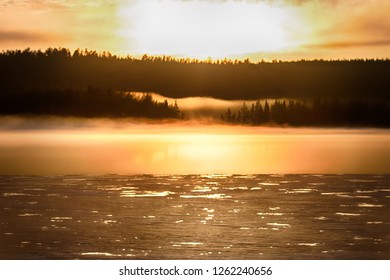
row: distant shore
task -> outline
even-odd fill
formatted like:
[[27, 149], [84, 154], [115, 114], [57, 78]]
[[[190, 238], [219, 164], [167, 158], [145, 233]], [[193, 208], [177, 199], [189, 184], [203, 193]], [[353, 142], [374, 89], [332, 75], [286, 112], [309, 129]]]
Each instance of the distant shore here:
[[[115, 56], [107, 52], [99, 53], [87, 50], [77, 50], [72, 53], [66, 48], [50, 48], [45, 51], [23, 50], [11, 50], [0, 53], [0, 115], [27, 116], [51, 116], [95, 118], [175, 119], [179, 120], [208, 118], [211, 122], [257, 126], [362, 127], [390, 127], [390, 96], [388, 90], [388, 73], [390, 73], [390, 60], [346, 60], [328, 61], [322, 60], [280, 61], [251, 63], [247, 60], [232, 60], [204, 61], [193, 59], [175, 59], [171, 57], [153, 57], [145, 55], [142, 59]], [[242, 107], [221, 109], [199, 108], [200, 116], [193, 112], [180, 109], [180, 99], [188, 97], [193, 98], [206, 97], [210, 99], [228, 102], [243, 101]], [[153, 94], [168, 98], [166, 100], [154, 99]]]

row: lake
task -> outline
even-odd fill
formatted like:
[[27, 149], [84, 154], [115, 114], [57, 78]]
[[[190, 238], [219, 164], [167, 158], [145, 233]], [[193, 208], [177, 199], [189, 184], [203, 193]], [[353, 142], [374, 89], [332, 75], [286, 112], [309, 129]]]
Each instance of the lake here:
[[125, 121], [81, 120], [34, 120], [8, 119], [0, 124], [0, 259], [390, 259], [389, 233], [390, 163], [390, 131], [378, 129], [259, 128], [190, 123], [137, 123]]
[[7, 121], [8, 126], [0, 128], [0, 175], [16, 175], [113, 174], [232, 174], [304, 174], [308, 173], [329, 174], [390, 174], [390, 130], [372, 129], [329, 129], [307, 128], [276, 128], [211, 125], [192, 123], [148, 123], [140, 124], [128, 122], [92, 120], [59, 120], [51, 121], [46, 120], [26, 121]]

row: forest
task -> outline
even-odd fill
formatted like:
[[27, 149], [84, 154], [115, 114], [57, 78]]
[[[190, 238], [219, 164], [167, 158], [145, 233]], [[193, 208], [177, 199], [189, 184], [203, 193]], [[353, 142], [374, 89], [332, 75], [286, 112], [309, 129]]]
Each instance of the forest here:
[[[8, 50], [0, 53], [0, 114], [41, 114], [89, 117], [135, 117], [158, 118], [183, 118], [184, 114], [176, 103], [172, 105], [167, 102], [156, 102], [149, 93], [140, 98], [128, 93], [133, 92], [157, 93], [163, 96], [178, 99], [188, 97], [210, 97], [227, 100], [261, 100], [249, 106], [245, 104], [236, 113], [229, 109], [220, 117], [226, 122], [253, 125], [274, 124], [278, 125], [351, 126], [355, 125], [389, 127], [390, 97], [389, 83], [390, 59], [374, 60], [314, 60], [259, 62], [253, 63], [248, 60], [216, 60], [179, 59], [166, 56], [154, 57], [145, 55], [141, 58], [121, 57], [109, 53], [78, 49], [73, 52], [64, 48], [50, 48], [44, 51], [38, 50]], [[277, 100], [269, 103], [264, 100]]]
[[80, 117], [97, 117], [120, 118], [128, 117], [160, 119], [171, 118], [177, 119], [183, 117], [176, 102], [172, 105], [166, 101], [162, 102], [158, 102], [153, 99], [150, 94], [144, 94], [140, 97], [130, 93], [118, 91], [100, 89], [100, 88], [89, 87], [85, 89], [75, 89], [35, 90], [23, 92], [9, 93], [2, 93], [0, 96], [0, 113], [4, 115], [50, 115]]
[[176, 98], [203, 96], [229, 100], [248, 100], [285, 98], [296, 99], [337, 98], [352, 98], [389, 99], [389, 84], [390, 60], [351, 60], [329, 61], [320, 60], [308, 61], [280, 61], [252, 63], [248, 60], [238, 61], [225, 60], [215, 61], [188, 59], [175, 59], [171, 57], [152, 57], [145, 55], [139, 59], [129, 57], [119, 57], [106, 52], [99, 53], [95, 51], [83, 50], [76, 50], [72, 53], [66, 48], [50, 48], [45, 51], [21, 50], [11, 50], [0, 53], [0, 92], [27, 90], [61, 88], [85, 88], [89, 86], [136, 92], [155, 92], [167, 97]]
[[335, 99], [330, 100], [324, 99], [317, 99], [310, 103], [305, 101], [287, 100], [276, 100], [271, 104], [267, 101], [263, 104], [259, 101], [252, 103], [250, 107], [244, 102], [242, 106], [238, 111], [233, 112], [229, 107], [225, 113], [221, 115], [221, 120], [228, 123], [251, 125], [278, 125], [301, 126], [327, 126], [332, 127], [336, 126], [361, 127], [390, 127], [390, 102], [384, 102], [361, 100], [353, 100], [343, 101]]

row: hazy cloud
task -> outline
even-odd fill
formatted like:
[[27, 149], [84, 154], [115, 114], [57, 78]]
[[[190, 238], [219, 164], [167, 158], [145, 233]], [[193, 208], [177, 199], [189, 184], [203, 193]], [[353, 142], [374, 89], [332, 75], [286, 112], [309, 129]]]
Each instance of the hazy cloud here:
[[42, 34], [33, 33], [29, 32], [15, 31], [4, 31], [0, 30], [0, 42], [10, 42], [27, 41], [34, 42], [32, 41], [36, 41], [49, 40], [48, 36], [46, 36]]
[[86, 0], [31, 0], [27, 1], [13, 0], [0, 0], [0, 49], [19, 48], [46, 48], [50, 46], [60, 46], [72, 48], [87, 48], [101, 50], [105, 49], [112, 50], [117, 39], [115, 32], [117, 21], [115, 3], [119, 3], [119, 1], [114, 1], [100, 0], [96, 1]]
[[329, 20], [329, 24], [327, 28], [323, 30], [319, 30], [321, 35], [330, 42], [335, 41], [351, 41], [352, 45], [354, 41], [361, 42], [361, 45], [371, 46], [388, 44], [387, 43], [390, 37], [390, 19], [387, 12], [390, 10], [390, 1], [383, 1], [377, 0], [375, 1], [369, 1], [362, 3], [359, 5], [344, 6], [330, 13], [334, 17]]
[[364, 47], [385, 46], [390, 46], [390, 39], [385, 39], [383, 40], [362, 41], [347, 41], [329, 42], [321, 44], [308, 44], [304, 46], [307, 48], [313, 48], [318, 49], [316, 48], [333, 49], [345, 48]]

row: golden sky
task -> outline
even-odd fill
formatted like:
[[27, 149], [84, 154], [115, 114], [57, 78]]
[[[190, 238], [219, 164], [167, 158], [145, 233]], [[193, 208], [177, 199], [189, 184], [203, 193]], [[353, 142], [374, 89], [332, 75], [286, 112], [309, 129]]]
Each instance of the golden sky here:
[[284, 60], [308, 58], [340, 59], [345, 58], [390, 58], [390, 1], [384, 0], [148, 0], [0, 0], [0, 50], [29, 48], [36, 49], [45, 49], [49, 47], [86, 48], [100, 51], [107, 50], [116, 54], [137, 56], [146, 53], [154, 55], [168, 55], [181, 57], [214, 58], [250, 58], [255, 61], [262, 59], [280, 59]]

